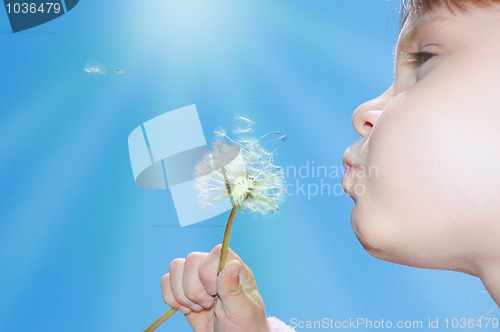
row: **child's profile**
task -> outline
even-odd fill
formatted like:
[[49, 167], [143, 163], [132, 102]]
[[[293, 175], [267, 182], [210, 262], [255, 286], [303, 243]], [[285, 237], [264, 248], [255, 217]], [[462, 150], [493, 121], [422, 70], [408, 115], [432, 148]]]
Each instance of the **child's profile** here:
[[[393, 84], [381, 95], [360, 105], [353, 113], [353, 128], [362, 137], [346, 151], [342, 159], [346, 170], [342, 182], [345, 191], [355, 202], [351, 217], [352, 229], [366, 251], [376, 258], [408, 266], [457, 271], [478, 276], [496, 303], [500, 304], [500, 158], [498, 151], [500, 136], [500, 0], [404, 0], [402, 6], [403, 24], [395, 51], [395, 72]], [[208, 253], [192, 253], [185, 258], [172, 261], [169, 272], [162, 279], [162, 291], [166, 303], [184, 313], [194, 331], [292, 331], [275, 319], [268, 319], [251, 270], [236, 253], [230, 252], [226, 267], [217, 275], [220, 245]], [[376, 168], [376, 176], [366, 176], [366, 168]], [[353, 189], [361, 185], [364, 190], [360, 193]]]

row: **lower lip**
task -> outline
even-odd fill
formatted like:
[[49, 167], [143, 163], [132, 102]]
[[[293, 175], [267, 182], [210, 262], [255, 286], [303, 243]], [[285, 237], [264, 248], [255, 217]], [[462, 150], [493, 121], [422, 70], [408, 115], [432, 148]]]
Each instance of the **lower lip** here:
[[351, 174], [353, 170], [353, 166], [347, 166], [342, 178], [342, 181]]
[[348, 166], [342, 177], [341, 183], [344, 190], [348, 195], [352, 197], [352, 194], [347, 190], [345, 190], [349, 187], [352, 187], [352, 174], [354, 170], [354, 167], [352, 166]]

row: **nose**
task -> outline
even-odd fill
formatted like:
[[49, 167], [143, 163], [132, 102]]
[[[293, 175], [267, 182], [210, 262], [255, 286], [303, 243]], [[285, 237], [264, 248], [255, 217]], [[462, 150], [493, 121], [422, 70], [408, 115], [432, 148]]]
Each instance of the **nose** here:
[[374, 99], [368, 101], [364, 103], [357, 107], [353, 114], [352, 119], [352, 124], [355, 131], [360, 135], [364, 137], [368, 135], [371, 131], [376, 122], [382, 113], [382, 110], [388, 102], [391, 88], [388, 89], [388, 90], [378, 97]]

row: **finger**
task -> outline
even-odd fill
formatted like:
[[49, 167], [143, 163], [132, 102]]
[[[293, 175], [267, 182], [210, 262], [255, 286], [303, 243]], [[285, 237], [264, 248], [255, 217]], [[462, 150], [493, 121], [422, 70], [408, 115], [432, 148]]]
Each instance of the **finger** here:
[[217, 294], [217, 287], [216, 283], [220, 253], [221, 249], [221, 245], [218, 245], [212, 249], [212, 250], [205, 259], [198, 272], [198, 274], [200, 281], [203, 285], [209, 295], [214, 296]]
[[171, 290], [170, 283], [170, 274], [168, 273], [161, 278], [161, 285], [162, 295], [165, 303], [174, 308], [178, 309], [180, 306], [175, 299]]
[[167, 304], [173, 308], [177, 309], [186, 314], [187, 314], [191, 311], [189, 309], [184, 307], [177, 302], [172, 292], [170, 281], [170, 274], [168, 273], [162, 277], [161, 281], [162, 295], [165, 302]]
[[175, 301], [181, 306], [177, 309], [181, 311], [185, 314], [191, 313], [191, 307], [195, 304], [187, 298], [184, 293], [183, 286], [183, 276], [185, 260], [179, 258], [173, 260], [170, 265], [170, 287]]
[[205, 308], [210, 308], [213, 304], [214, 298], [209, 294], [207, 292], [204, 286], [200, 280], [199, 273], [200, 266], [201, 266], [209, 254], [207, 253], [193, 252], [186, 257], [183, 276], [183, 288], [185, 296], [195, 304], [190, 307], [193, 311], [199, 311]]

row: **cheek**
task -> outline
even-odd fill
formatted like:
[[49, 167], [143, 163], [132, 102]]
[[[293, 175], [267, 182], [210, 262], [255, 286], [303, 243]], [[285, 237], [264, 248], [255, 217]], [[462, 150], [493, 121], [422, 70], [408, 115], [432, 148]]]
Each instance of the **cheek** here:
[[[407, 104], [420, 106], [412, 109], [401, 101], [397, 108], [388, 108], [378, 121], [362, 151], [367, 164], [377, 169], [376, 176], [365, 179], [367, 195], [361, 199], [353, 214], [353, 226], [367, 249], [382, 252], [378, 257], [411, 265], [428, 266], [439, 266], [439, 263], [426, 263], [437, 253], [454, 255], [460, 248], [453, 248], [458, 243], [466, 243], [474, 230], [476, 220], [483, 217], [477, 211], [482, 211], [487, 215], [498, 196], [499, 181], [496, 170], [500, 166], [497, 158], [493, 163], [491, 157], [500, 138], [495, 131], [484, 131], [498, 116], [492, 114], [479, 121], [476, 113], [457, 105], [451, 105], [447, 100], [448, 110], [436, 103], [426, 107], [415, 102]], [[490, 202], [484, 199], [485, 191], [494, 193]], [[406, 262], [406, 258], [415, 259]]]
[[[446, 89], [452, 93], [434, 95], [429, 91], [423, 91], [415, 97], [400, 100], [382, 116], [373, 131], [367, 149], [367, 161], [369, 165], [376, 165], [378, 169], [378, 176], [372, 179], [373, 198], [384, 206], [406, 214], [413, 213], [417, 216], [435, 221], [456, 223], [476, 219], [487, 201], [494, 207], [499, 196], [500, 179], [498, 172], [500, 165], [500, 154], [496, 153], [500, 139], [500, 99], [494, 94], [471, 93], [471, 89], [464, 91], [456, 88]], [[470, 97], [466, 101], [460, 96], [468, 92]]]
[[392, 112], [388, 111], [378, 124], [371, 137], [367, 161], [369, 165], [376, 165], [378, 172], [378, 176], [370, 180], [371, 195], [375, 203], [383, 206], [385, 210], [404, 214], [407, 220], [408, 215], [420, 216], [419, 219], [437, 218], [445, 213], [449, 204], [442, 204], [432, 209], [427, 208], [443, 201], [450, 199], [454, 192], [449, 184], [456, 184], [464, 174], [460, 169], [461, 159], [457, 160], [459, 153], [457, 144], [453, 141], [457, 138], [442, 130], [442, 126], [438, 126], [439, 121], [438, 117], [423, 117], [423, 113], [399, 112]]

